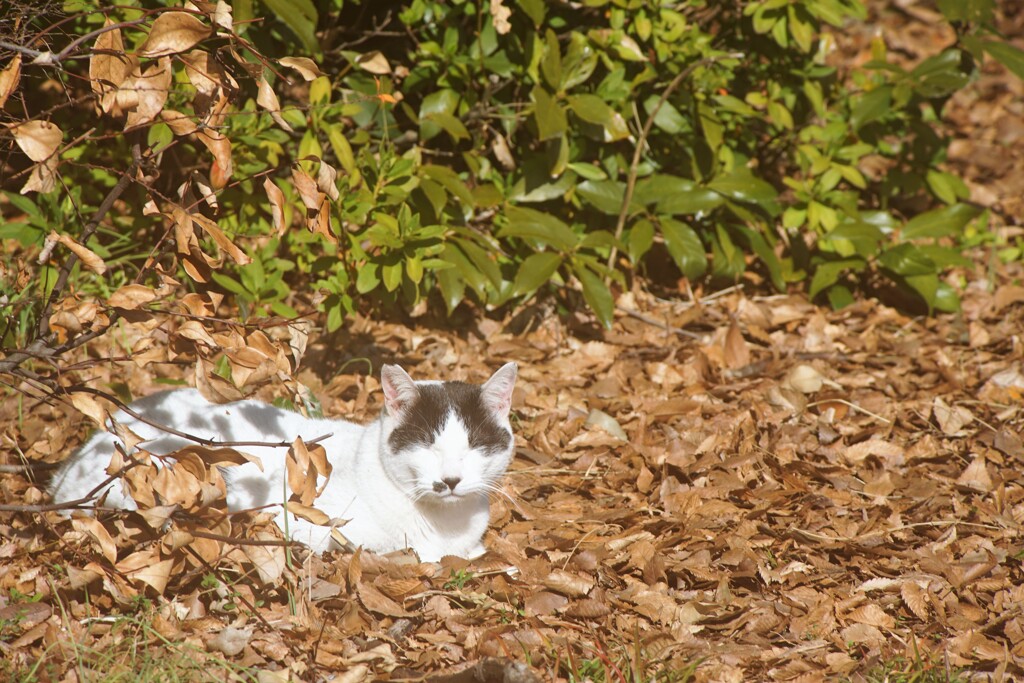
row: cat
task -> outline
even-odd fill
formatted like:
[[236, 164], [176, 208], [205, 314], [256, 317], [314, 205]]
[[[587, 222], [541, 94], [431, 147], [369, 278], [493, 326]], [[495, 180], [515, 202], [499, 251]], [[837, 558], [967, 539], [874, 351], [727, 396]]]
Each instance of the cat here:
[[[131, 403], [129, 408], [150, 420], [197, 437], [226, 441], [291, 442], [300, 435], [306, 443], [327, 434], [332, 435], [321, 442], [334, 469], [314, 506], [333, 520], [348, 520], [339, 530], [352, 545], [380, 553], [411, 547], [423, 561], [436, 562], [448, 554], [471, 559], [485, 553], [482, 538], [489, 524], [489, 492], [499, 492], [498, 483], [513, 457], [514, 441], [509, 416], [517, 369], [516, 363], [506, 363], [481, 386], [455, 381], [415, 381], [398, 365], [384, 365], [380, 374], [385, 406], [379, 419], [365, 426], [343, 420], [306, 418], [298, 413], [251, 400], [218, 405], [209, 404], [194, 388], [161, 392]], [[235, 447], [262, 460], [263, 472], [253, 463], [224, 468], [228, 510], [235, 511], [280, 504], [285, 500], [285, 447]], [[56, 503], [81, 499], [105, 480], [117, 437], [107, 431], [97, 432], [58, 469], [49, 487]], [[160, 456], [194, 443], [158, 429], [121, 411], [114, 418], [144, 439], [139, 447]], [[301, 541], [318, 553], [338, 546], [328, 526], [320, 526], [291, 515], [287, 526], [292, 540]], [[114, 480], [105, 490], [105, 507], [136, 509], [121, 480]], [[285, 513], [282, 506], [275, 520], [283, 530]]]

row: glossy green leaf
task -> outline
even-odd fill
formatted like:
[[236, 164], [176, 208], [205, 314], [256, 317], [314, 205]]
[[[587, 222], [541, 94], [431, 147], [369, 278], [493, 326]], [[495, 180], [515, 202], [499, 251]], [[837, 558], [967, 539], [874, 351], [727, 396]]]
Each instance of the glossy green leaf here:
[[930, 310], [934, 309], [940, 282], [937, 275], [933, 273], [924, 273], [915, 275], [905, 276], [902, 280], [919, 294], [925, 302]]
[[589, 94], [572, 95], [567, 98], [567, 103], [574, 114], [584, 121], [603, 127], [605, 133], [604, 142], [612, 142], [623, 139], [629, 136], [629, 129], [623, 117], [598, 96]]
[[601, 278], [581, 262], [573, 262], [573, 271], [581, 283], [584, 297], [587, 303], [598, 319], [605, 328], [610, 328], [614, 315], [614, 301], [610, 291]]
[[743, 252], [737, 248], [726, 228], [719, 223], [715, 228], [714, 238], [712, 242], [712, 272], [715, 277], [736, 281], [741, 277], [746, 268], [746, 264]]
[[702, 276], [707, 271], [707, 260], [705, 247], [696, 233], [690, 226], [680, 221], [666, 217], [660, 217], [659, 223], [666, 247], [679, 269], [688, 279], [693, 280]]
[[926, 179], [929, 189], [942, 201], [947, 204], [952, 205], [961, 199], [967, 199], [970, 193], [965, 183], [960, 178], [953, 174], [932, 169], [927, 172]]
[[[592, 181], [588, 180], [579, 184], [576, 190], [578, 195], [589, 204], [598, 210], [609, 215], [618, 215], [622, 207], [625, 191], [625, 184], [619, 181], [609, 180]], [[634, 202], [633, 211], [640, 209]]]
[[961, 310], [961, 302], [959, 294], [955, 289], [945, 282], [939, 281], [935, 294], [933, 304], [934, 309], [945, 312], [957, 312]]
[[469, 259], [477, 270], [485, 276], [496, 289], [500, 287], [502, 278], [497, 264], [492, 254], [486, 251], [474, 242], [466, 239], [458, 238], [452, 238], [458, 247]]
[[443, 299], [449, 314], [461, 303], [465, 296], [465, 283], [463, 279], [456, 268], [442, 270], [437, 272], [437, 278], [441, 293]]
[[260, 0], [270, 11], [280, 21], [299, 39], [306, 52], [318, 56], [322, 53], [315, 31], [319, 16], [315, 4], [310, 0]]
[[457, 92], [451, 89], [445, 88], [430, 93], [424, 98], [419, 111], [420, 125], [420, 135], [423, 142], [439, 135], [444, 129], [439, 121], [433, 120], [437, 115], [447, 115], [453, 118], [457, 109], [460, 97]]
[[990, 55], [1005, 66], [1019, 78], [1024, 79], [1024, 51], [1008, 42], [998, 41], [989, 41], [984, 43], [984, 50]]
[[506, 214], [507, 223], [498, 232], [498, 237], [514, 237], [532, 239], [551, 246], [560, 251], [566, 252], [574, 249], [579, 241], [578, 236], [561, 220], [549, 214], [525, 207], [512, 206], [507, 209]]
[[613, 248], [618, 249], [623, 249], [624, 245], [618, 240], [614, 236], [610, 231], [598, 229], [589, 231], [584, 235], [579, 244], [580, 249], [587, 249], [604, 248], [609, 249]]
[[421, 123], [426, 122], [431, 122], [437, 125], [455, 141], [469, 139], [470, 135], [468, 130], [462, 122], [462, 121], [453, 115], [441, 112], [427, 114], [421, 118]]
[[950, 48], [939, 54], [926, 59], [911, 71], [910, 76], [917, 79], [915, 89], [922, 95], [929, 98], [946, 96], [961, 88], [969, 82], [970, 75], [962, 70], [961, 66], [963, 54], [959, 49]]
[[883, 118], [890, 111], [892, 104], [892, 86], [880, 86], [862, 95], [853, 108], [850, 118], [850, 124], [855, 132], [860, 130], [863, 126]]
[[534, 103], [534, 117], [537, 127], [539, 140], [548, 140], [562, 136], [566, 131], [568, 126], [565, 112], [556, 99], [549, 94], [543, 88], [538, 86], [531, 93], [531, 98]]
[[361, 295], [369, 292], [376, 288], [380, 282], [378, 274], [378, 265], [375, 263], [365, 263], [358, 271], [356, 282], [356, 289]]
[[453, 195], [457, 197], [460, 201], [468, 206], [474, 206], [474, 195], [454, 170], [449, 167], [430, 164], [425, 164], [419, 168], [421, 174], [439, 183]]
[[815, 268], [808, 294], [811, 300], [824, 290], [835, 284], [843, 274], [849, 271], [858, 272], [864, 269], [866, 261], [860, 258], [852, 258], [823, 262]]
[[728, 175], [718, 177], [708, 184], [708, 187], [736, 201], [756, 204], [764, 206], [773, 203], [777, 195], [776, 190], [767, 182], [752, 175], [748, 169], [739, 169]]
[[544, 55], [540, 64], [542, 74], [546, 83], [551, 89], [556, 91], [560, 89], [562, 78], [562, 64], [561, 55], [558, 38], [554, 31], [549, 28], [545, 33]]
[[926, 237], [940, 237], [960, 234], [965, 226], [980, 213], [980, 209], [966, 204], [954, 204], [954, 205], [933, 210], [919, 215], [908, 221], [901, 231], [901, 239], [910, 240]]
[[913, 244], [904, 243], [883, 251], [878, 258], [880, 264], [887, 269], [900, 276], [907, 277], [922, 275], [935, 274], [937, 269], [935, 263]]
[[[676, 135], [681, 133], [690, 129], [690, 125], [687, 120], [671, 102], [665, 101], [655, 116], [654, 121], [654, 125], [661, 130], [672, 135]], [[645, 100], [644, 107], [647, 114], [650, 115], [661, 96], [653, 95]]]
[[734, 227], [744, 238], [752, 251], [756, 254], [767, 269], [773, 285], [777, 290], [782, 291], [785, 287], [782, 271], [782, 264], [778, 256], [761, 233], [745, 226], [740, 225]]
[[563, 261], [562, 255], [554, 252], [539, 252], [528, 256], [520, 265], [513, 286], [514, 295], [518, 296], [531, 294], [549, 281]]
[[654, 225], [650, 220], [644, 219], [639, 219], [630, 230], [627, 241], [627, 252], [631, 261], [635, 264], [649, 251], [653, 244], [653, 240], [655, 232]]

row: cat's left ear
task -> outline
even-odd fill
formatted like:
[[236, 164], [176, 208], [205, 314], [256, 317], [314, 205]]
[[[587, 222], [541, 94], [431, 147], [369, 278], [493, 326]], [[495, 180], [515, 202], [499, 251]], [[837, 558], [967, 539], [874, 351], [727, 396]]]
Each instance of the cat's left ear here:
[[482, 397], [486, 405], [496, 414], [502, 418], [507, 417], [511, 406], [512, 395], [517, 375], [517, 365], [513, 362], [509, 362], [497, 370], [481, 387]]
[[389, 415], [395, 418], [400, 418], [416, 399], [419, 394], [416, 384], [406, 371], [397, 365], [384, 365], [381, 370], [381, 382], [385, 400], [385, 406]]

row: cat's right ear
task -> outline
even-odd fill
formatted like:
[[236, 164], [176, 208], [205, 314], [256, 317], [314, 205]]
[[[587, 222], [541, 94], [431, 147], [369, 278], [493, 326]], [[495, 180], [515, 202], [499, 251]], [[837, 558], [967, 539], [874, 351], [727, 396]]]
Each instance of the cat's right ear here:
[[404, 414], [419, 395], [416, 384], [406, 371], [397, 365], [383, 365], [381, 372], [381, 382], [385, 400], [385, 407], [390, 416], [398, 418]]

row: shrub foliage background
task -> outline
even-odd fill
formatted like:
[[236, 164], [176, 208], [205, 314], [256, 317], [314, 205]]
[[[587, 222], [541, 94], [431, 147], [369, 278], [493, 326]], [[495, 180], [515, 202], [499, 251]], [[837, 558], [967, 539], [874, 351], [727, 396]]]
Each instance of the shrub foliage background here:
[[830, 63], [831, 33], [866, 16], [858, 0], [761, 0], [730, 3], [589, 0], [571, 4], [529, 0], [369, 2], [266, 0], [190, 4], [140, 3], [97, 10], [90, 2], [37, 0], [3, 23], [4, 179], [3, 346], [12, 350], [47, 337], [65, 345], [92, 325], [51, 319], [62, 296], [96, 296], [102, 306], [119, 290], [118, 311], [147, 306], [180, 280], [194, 290], [232, 295], [244, 314], [294, 317], [318, 309], [333, 331], [357, 308], [390, 307], [416, 312], [431, 304], [451, 311], [468, 297], [489, 308], [519, 305], [538, 294], [583, 299], [604, 324], [612, 320], [615, 293], [640, 276], [653, 288], [679, 279], [710, 288], [749, 278], [781, 290], [797, 285], [837, 306], [851, 302], [859, 289], [887, 287], [921, 310], [956, 310], [957, 290], [941, 277], [951, 266], [967, 265], [961, 250], [985, 239], [988, 217], [969, 204], [965, 184], [942, 168], [947, 145], [939, 119], [946, 99], [969, 84], [981, 61], [994, 58], [1024, 77], [1024, 55], [991, 29], [994, 0], [938, 1], [960, 40], [909, 70], [896, 65], [878, 40], [870, 63], [852, 71]]

